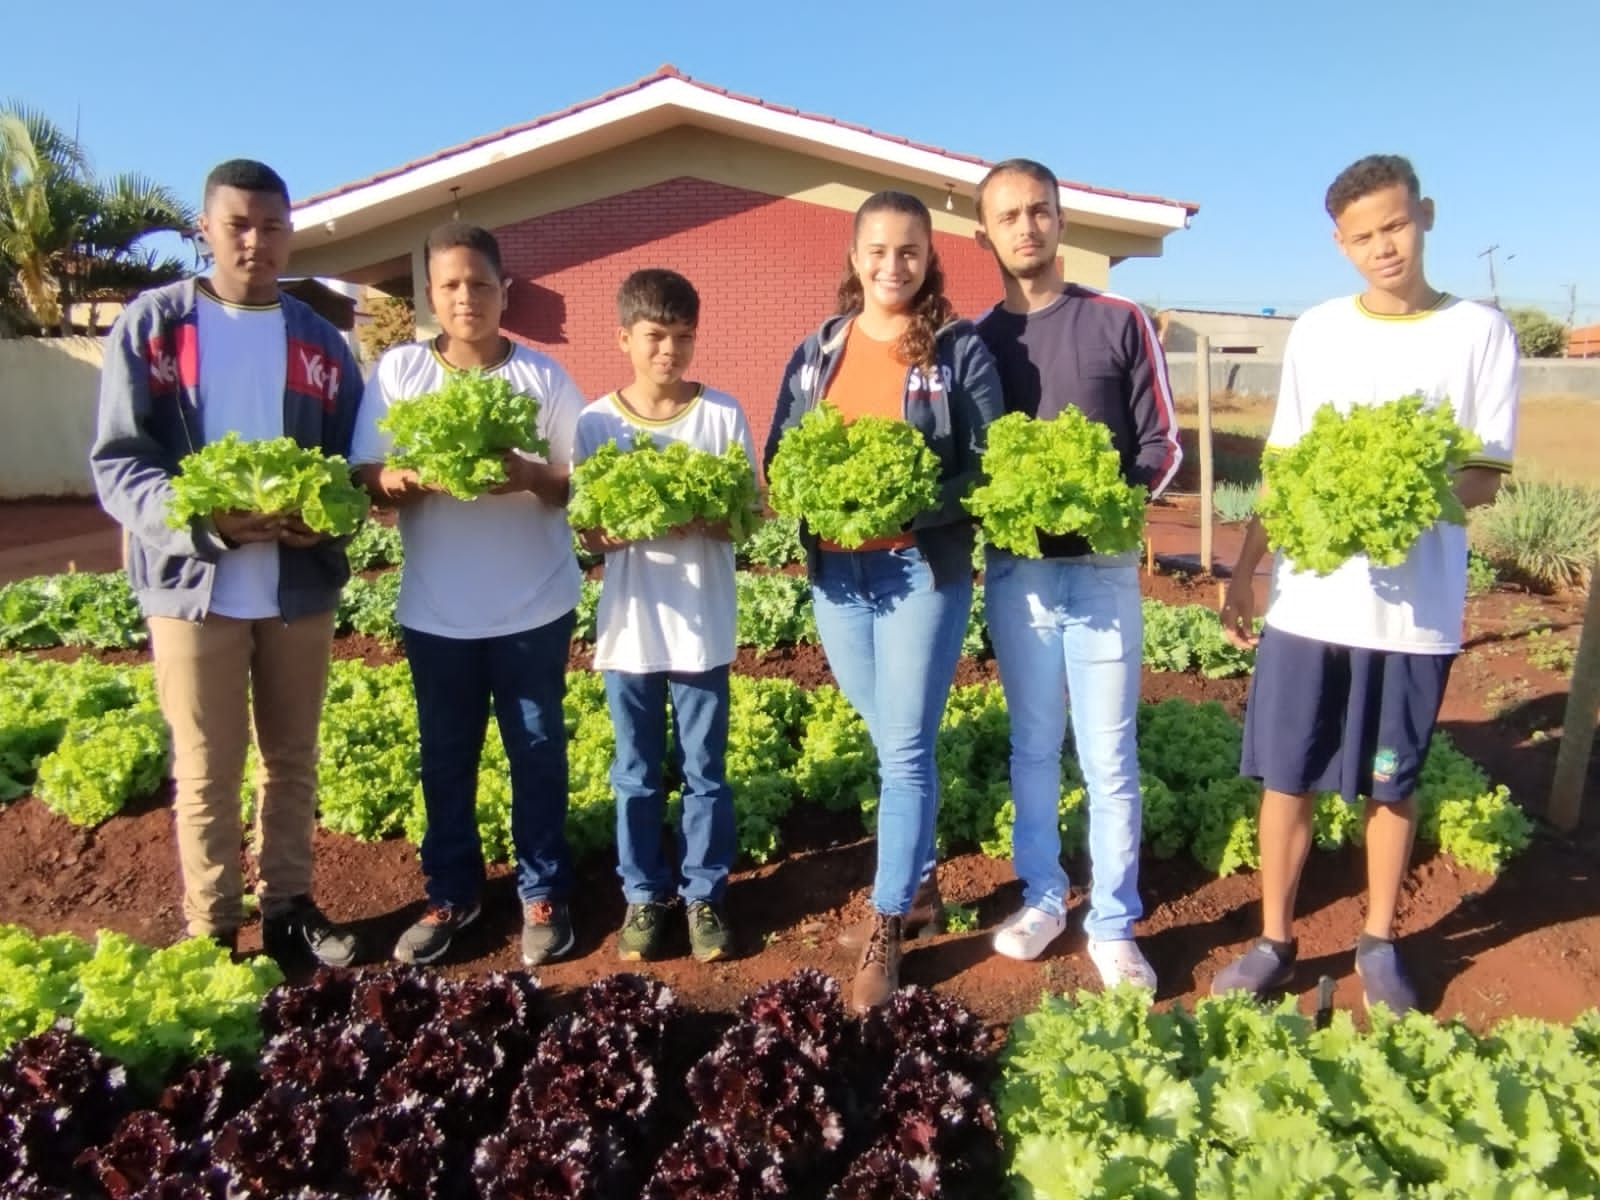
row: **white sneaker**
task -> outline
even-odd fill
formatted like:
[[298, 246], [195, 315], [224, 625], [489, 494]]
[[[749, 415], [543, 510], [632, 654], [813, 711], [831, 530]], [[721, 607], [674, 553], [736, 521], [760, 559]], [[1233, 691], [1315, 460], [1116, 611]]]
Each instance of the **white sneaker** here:
[[1035, 959], [1066, 929], [1066, 918], [1036, 907], [1024, 907], [997, 930], [993, 938], [993, 946], [998, 953], [1013, 959], [1026, 961]]
[[1099, 940], [1090, 938], [1087, 945], [1089, 957], [1097, 969], [1106, 988], [1111, 988], [1125, 982], [1153, 990], [1157, 987], [1157, 978], [1154, 970], [1133, 939]]

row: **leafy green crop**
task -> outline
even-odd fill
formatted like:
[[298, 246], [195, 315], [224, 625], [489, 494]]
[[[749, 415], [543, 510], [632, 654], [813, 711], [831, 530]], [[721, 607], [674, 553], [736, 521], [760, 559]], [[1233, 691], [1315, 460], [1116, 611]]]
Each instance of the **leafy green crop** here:
[[1439, 520], [1463, 525], [1466, 513], [1453, 491], [1453, 475], [1482, 444], [1476, 436], [1458, 425], [1448, 405], [1428, 406], [1421, 395], [1409, 395], [1384, 404], [1355, 406], [1343, 416], [1331, 403], [1318, 409], [1306, 434], [1292, 446], [1268, 454], [1263, 461], [1264, 493], [1256, 506], [1273, 548], [1283, 551], [1295, 568], [1326, 576], [1355, 555], [1364, 555], [1376, 566], [1401, 564], [1419, 536]]
[[474, 370], [448, 372], [443, 386], [435, 392], [393, 402], [387, 415], [379, 420], [377, 428], [393, 436], [395, 449], [389, 460], [394, 467], [415, 469], [423, 484], [440, 487], [460, 499], [472, 499], [508, 479], [502, 459], [505, 452], [514, 449], [548, 456], [549, 444], [537, 431], [538, 399], [515, 391], [504, 377]]
[[182, 459], [172, 480], [173, 496], [166, 519], [175, 529], [219, 511], [296, 515], [313, 530], [334, 535], [351, 534], [368, 510], [368, 495], [351, 481], [349, 465], [342, 458], [304, 447], [288, 437], [248, 442], [232, 432]]
[[150, 667], [111, 667], [86, 658], [70, 664], [19, 656], [0, 658], [0, 802], [28, 794], [43, 760], [57, 749], [70, 729], [116, 710], [154, 706], [154, 687]]
[[939, 463], [919, 432], [904, 421], [865, 415], [847, 424], [837, 409], [823, 401], [783, 434], [768, 471], [769, 502], [775, 513], [803, 520], [815, 536], [848, 547], [902, 530], [913, 517], [937, 503]]
[[1143, 629], [1142, 662], [1154, 671], [1181, 672], [1197, 670], [1207, 678], [1223, 678], [1248, 674], [1254, 661], [1254, 650], [1239, 648], [1226, 640], [1216, 611], [1199, 604], [1169, 605], [1147, 597], [1142, 600]]
[[169, 732], [163, 716], [153, 701], [137, 706], [115, 710], [69, 725], [60, 744], [40, 762], [34, 794], [48, 807], [77, 825], [96, 826], [121, 811], [128, 801], [151, 794], [166, 775], [169, 751]]
[[336, 628], [339, 633], [355, 632], [396, 644], [402, 639], [396, 613], [401, 577], [400, 570], [388, 570], [375, 575], [370, 579], [357, 575], [352, 576], [341, 593], [335, 617]]
[[805, 562], [805, 551], [799, 539], [798, 523], [794, 518], [774, 517], [760, 522], [739, 549], [741, 565], [753, 565], [774, 569], [790, 564]]
[[1284, 1198], [1426, 1197], [1432, 1200], [1525, 1200], [1600, 1195], [1600, 1057], [1592, 1034], [1600, 1015], [1591, 1011], [1568, 1028], [1524, 1018], [1509, 1018], [1480, 1039], [1462, 1024], [1412, 1012], [1400, 1020], [1376, 1011], [1366, 1034], [1341, 1010], [1322, 1030], [1296, 1011], [1293, 997], [1271, 1011], [1242, 994], [1199, 1001], [1192, 1015], [1179, 1007], [1156, 1012], [1144, 991], [1125, 987], [1094, 995], [1044, 998], [1038, 1010], [1012, 1023], [995, 1100], [1017, 1194], [1047, 1200], [1096, 1196], [1277, 1199]]
[[778, 646], [816, 643], [818, 639], [808, 580], [804, 577], [774, 573], [763, 574], [736, 572], [736, 637], [738, 644], [751, 646], [764, 653]]
[[1142, 539], [1146, 490], [1126, 481], [1107, 427], [1070, 406], [1052, 420], [1036, 420], [1022, 413], [1009, 413], [989, 425], [982, 465], [987, 481], [966, 498], [966, 508], [981, 521], [986, 542], [1028, 557], [1040, 557], [1037, 533], [1082, 535], [1096, 553], [1113, 553], [1138, 547]]
[[38, 937], [17, 926], [0, 924], [0, 1045], [42, 1031], [63, 1017], [73, 1022], [78, 1032], [104, 1053], [122, 1062], [145, 1086], [158, 1085], [172, 1065], [215, 1052], [233, 1058], [253, 1058], [262, 1041], [256, 1013], [263, 995], [283, 979], [276, 965], [265, 956], [234, 964], [225, 948], [206, 938], [189, 939], [156, 951], [115, 932], [100, 931], [96, 945], [65, 933]]
[[144, 644], [147, 636], [144, 620], [126, 575], [120, 571], [101, 573], [71, 572], [25, 579], [0, 587], [0, 648], [19, 649], [74, 645], [121, 649]]
[[397, 565], [402, 561], [403, 553], [401, 538], [397, 528], [372, 519], [363, 522], [346, 546], [346, 555], [352, 572], [356, 572]]
[[624, 449], [614, 440], [608, 441], [574, 469], [568, 519], [574, 529], [599, 529], [626, 541], [655, 539], [697, 518], [715, 522], [727, 521], [733, 541], [742, 541], [756, 525], [757, 492], [753, 470], [743, 447], [733, 444], [717, 455], [675, 440], [658, 448], [648, 433], [639, 430], [631, 447]]

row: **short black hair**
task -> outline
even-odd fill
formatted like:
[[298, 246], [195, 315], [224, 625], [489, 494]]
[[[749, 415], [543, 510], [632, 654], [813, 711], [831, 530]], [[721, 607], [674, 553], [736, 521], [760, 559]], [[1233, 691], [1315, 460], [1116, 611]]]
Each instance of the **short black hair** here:
[[497, 277], [501, 277], [503, 273], [501, 254], [497, 240], [491, 232], [479, 226], [459, 221], [450, 221], [436, 227], [428, 234], [424, 247], [425, 277], [431, 280], [431, 259], [435, 253], [456, 248], [467, 248], [480, 254], [490, 262]]
[[664, 325], [682, 324], [695, 328], [698, 324], [700, 301], [697, 291], [686, 277], [672, 270], [660, 268], [647, 268], [635, 271], [625, 278], [617, 293], [618, 316], [621, 327], [628, 328], [641, 321], [648, 321]]
[[256, 160], [238, 158], [224, 161], [212, 168], [205, 181], [203, 193], [203, 206], [208, 205], [215, 191], [222, 186], [246, 191], [277, 194], [287, 206], [291, 203], [288, 188], [282, 177], [268, 165]]
[[977, 217], [981, 224], [983, 214], [982, 209], [984, 194], [993, 181], [1002, 175], [1011, 174], [1023, 175], [1047, 186], [1059, 212], [1059, 182], [1057, 176], [1047, 167], [1038, 161], [1025, 158], [1011, 158], [995, 164], [985, 175], [977, 186], [975, 196]]
[[1325, 207], [1329, 216], [1335, 220], [1351, 204], [1372, 193], [1396, 184], [1404, 184], [1413, 198], [1420, 198], [1421, 192], [1417, 174], [1409, 159], [1399, 155], [1369, 155], [1355, 162], [1340, 172], [1326, 192]]

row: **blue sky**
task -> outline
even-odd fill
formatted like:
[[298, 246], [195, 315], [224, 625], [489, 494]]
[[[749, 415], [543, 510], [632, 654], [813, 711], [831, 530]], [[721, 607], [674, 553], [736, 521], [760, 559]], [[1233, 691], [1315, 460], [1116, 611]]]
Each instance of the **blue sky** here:
[[134, 5], [95, 0], [61, 9], [34, 3], [7, 15], [8, 50], [0, 97], [25, 101], [81, 134], [99, 171], [141, 170], [193, 197], [212, 162], [240, 154], [274, 163], [299, 197], [593, 96], [671, 63], [710, 83], [988, 158], [1035, 156], [1069, 179], [1200, 202], [1193, 229], [1170, 236], [1164, 258], [1126, 263], [1112, 273], [1113, 289], [1163, 305], [1295, 311], [1358, 282], [1333, 247], [1320, 199], [1333, 174], [1354, 158], [1376, 151], [1410, 154], [1440, 212], [1428, 252], [1433, 283], [1470, 296], [1489, 292], [1483, 249], [1496, 243], [1500, 298], [1567, 315], [1568, 284], [1577, 284], [1578, 321], [1600, 321], [1600, 146], [1592, 79], [1600, 26], [1598, 0], [1345, 0], [1318, 4], [1086, 0], [1018, 6], [975, 2], [639, 3], [621, 0], [577, 4], [389, 1], [380, 5], [290, 0], [264, 6], [165, 4], [158, 17]]

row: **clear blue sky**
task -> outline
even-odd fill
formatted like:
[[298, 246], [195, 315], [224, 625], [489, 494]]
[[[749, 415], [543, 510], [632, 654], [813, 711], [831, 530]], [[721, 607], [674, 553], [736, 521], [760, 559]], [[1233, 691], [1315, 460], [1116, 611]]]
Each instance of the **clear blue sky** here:
[[1336, 170], [1369, 151], [1410, 154], [1440, 212], [1427, 254], [1434, 284], [1474, 297], [1489, 291], [1483, 249], [1495, 243], [1501, 300], [1539, 305], [1565, 318], [1568, 284], [1577, 284], [1579, 321], [1600, 321], [1600, 147], [1594, 54], [1600, 45], [1600, 0], [1335, 0], [1331, 3], [1146, 0], [1073, 0], [1058, 4], [840, 2], [485, 3], [480, 0], [236, 4], [139, 6], [95, 0], [71, 5], [14, 4], [0, 98], [21, 99], [80, 132], [99, 171], [141, 170], [193, 197], [212, 162], [241, 154], [274, 163], [299, 197], [581, 100], [648, 74], [665, 61], [713, 84], [991, 159], [1020, 154], [1042, 159], [1065, 178], [1200, 202], [1193, 229], [1170, 236], [1164, 258], [1126, 263], [1112, 272], [1113, 289], [1158, 304], [1293, 311], [1357, 285], [1333, 247], [1320, 197]]

